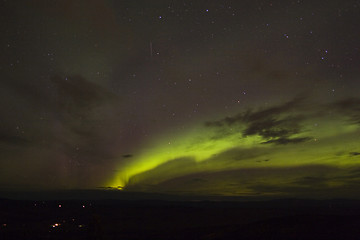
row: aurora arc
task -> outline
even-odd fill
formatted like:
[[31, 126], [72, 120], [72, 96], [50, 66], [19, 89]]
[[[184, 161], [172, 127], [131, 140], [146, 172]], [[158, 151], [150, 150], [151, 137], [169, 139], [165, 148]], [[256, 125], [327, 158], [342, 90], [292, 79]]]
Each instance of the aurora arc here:
[[[279, 185], [290, 187], [298, 186], [299, 180], [322, 176], [321, 183], [328, 187], [345, 185], [358, 177], [352, 174], [359, 166], [359, 158], [358, 153], [360, 144], [359, 114], [359, 110], [356, 104], [343, 106], [344, 101], [358, 102], [358, 99], [349, 99], [326, 104], [315, 104], [303, 99], [295, 98], [294, 100], [272, 107], [249, 110], [213, 121], [208, 121], [193, 127], [193, 129], [183, 133], [174, 135], [169, 134], [155, 140], [134, 157], [126, 166], [119, 166], [120, 170], [109, 185], [113, 187], [124, 186], [124, 189], [148, 191], [162, 191], [169, 182], [188, 177], [195, 180], [200, 176], [207, 178], [207, 183], [203, 182], [195, 188], [179, 187], [184, 191], [201, 193], [203, 191], [209, 193], [209, 184], [216, 185], [210, 193], [216, 194], [229, 195], [259, 194], [255, 187], [264, 185], [269, 186]], [[230, 179], [224, 180], [224, 174], [241, 174], [234, 181]], [[250, 178], [257, 176], [251, 185], [244, 176]], [[231, 183], [234, 187], [230, 190], [226, 190]], [[284, 174], [284, 169], [292, 174]], [[252, 172], [252, 177], [247, 173]]]

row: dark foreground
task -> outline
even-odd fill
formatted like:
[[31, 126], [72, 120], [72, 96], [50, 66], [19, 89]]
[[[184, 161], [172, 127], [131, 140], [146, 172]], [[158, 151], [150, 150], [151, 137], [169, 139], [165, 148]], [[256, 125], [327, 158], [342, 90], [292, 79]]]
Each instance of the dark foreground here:
[[25, 239], [29, 240], [54, 239], [172, 239], [276, 239], [360, 239], [360, 201], [338, 200], [314, 201], [310, 200], [277, 200], [258, 202], [194, 202], [146, 201], [103, 200], [91, 201], [72, 200], [58, 201], [28, 201], [0, 200], [0, 240], [12, 239], [16, 240]]

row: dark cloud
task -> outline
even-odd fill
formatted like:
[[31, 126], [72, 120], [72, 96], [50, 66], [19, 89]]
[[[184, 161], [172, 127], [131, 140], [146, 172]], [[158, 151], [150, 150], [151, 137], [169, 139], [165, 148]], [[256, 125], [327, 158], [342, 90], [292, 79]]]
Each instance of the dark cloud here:
[[[293, 185], [289, 184], [283, 184], [285, 185], [278, 184], [274, 185], [270, 184], [261, 184], [253, 185], [249, 188], [254, 191], [265, 195], [269, 195], [281, 197], [290, 197], [313, 198], [359, 198], [360, 196], [357, 190], [360, 186], [360, 181], [352, 181], [344, 182], [336, 186], [332, 186], [324, 182], [323, 183], [321, 179], [317, 180], [316, 178], [312, 180], [310, 179], [307, 184], [306, 181], [302, 184], [297, 184]], [[334, 179], [331, 180], [334, 181]]]
[[258, 78], [267, 79], [274, 82], [285, 84], [291, 75], [288, 69], [284, 68], [281, 68], [281, 66], [277, 65], [266, 58], [262, 56], [254, 56], [254, 54], [249, 54], [248, 58], [248, 62], [244, 63], [247, 65], [246, 68], [249, 73], [250, 78], [251, 77]]
[[299, 143], [307, 141], [311, 138], [307, 137], [295, 138], [289, 138], [294, 135], [302, 132], [302, 127], [300, 123], [305, 118], [301, 116], [295, 117], [287, 117], [278, 120], [274, 119], [265, 119], [249, 123], [249, 124], [243, 132], [243, 136], [258, 135], [262, 137], [262, 138], [266, 140], [264, 143], [269, 144], [269, 143], [280, 144]]
[[284, 137], [275, 139], [273, 139], [262, 143], [265, 144], [276, 144], [281, 145], [292, 144], [306, 142], [311, 140], [312, 139], [308, 137], [298, 138], [283, 138]]
[[[75, 156], [83, 159], [87, 162], [103, 161], [112, 157], [113, 153], [108, 147], [116, 138], [116, 128], [118, 127], [116, 123], [120, 118], [120, 113], [118, 109], [118, 99], [111, 92], [97, 84], [91, 82], [81, 76], [58, 76], [53, 77], [51, 81], [55, 90], [55, 96], [53, 96], [54, 108], [49, 110], [53, 117], [48, 134], [54, 137], [53, 140], [55, 144], [61, 144], [64, 152], [70, 156]], [[57, 134], [57, 128], [63, 128], [62, 132]], [[57, 125], [54, 129], [54, 124]]]
[[360, 124], [360, 98], [349, 98], [347, 99], [341, 100], [333, 103], [328, 106], [329, 110], [334, 110], [348, 117], [352, 123], [359, 124]]
[[264, 195], [269, 195], [283, 197], [287, 197], [289, 196], [296, 197], [300, 196], [305, 197], [315, 197], [323, 196], [323, 194], [327, 194], [326, 195], [330, 192], [330, 188], [325, 186], [314, 186], [310, 187], [306, 185], [306, 186], [297, 185], [293, 186], [289, 185], [281, 185], [261, 184], [251, 185], [250, 189], [255, 192], [260, 193]]
[[270, 160], [271, 159], [267, 159], [263, 160], [257, 160], [256, 162], [260, 163], [263, 162], [269, 162]]
[[[291, 196], [324, 197], [338, 196], [341, 192], [355, 196], [360, 182], [359, 179], [359, 170], [351, 170], [327, 166], [325, 165], [308, 165], [304, 166], [283, 168], [273, 169], [272, 170], [276, 179], [280, 180], [279, 184], [276, 184], [263, 182], [259, 184], [250, 184], [249, 188], [256, 192], [286, 196], [287, 195]], [[332, 186], [335, 181], [338, 186]], [[281, 174], [285, 178], [282, 180]]]
[[264, 119], [269, 119], [284, 113], [287, 113], [292, 110], [298, 109], [304, 101], [305, 99], [302, 97], [297, 97], [292, 100], [281, 105], [260, 110], [256, 111], [252, 110], [251, 109], [243, 113], [238, 114], [232, 117], [227, 117], [223, 119], [216, 121], [210, 121], [205, 123], [205, 126], [209, 126], [209, 127], [213, 126], [217, 127], [224, 126], [224, 125], [231, 126], [234, 124], [250, 123], [260, 121]]
[[3, 144], [14, 145], [18, 145], [22, 146], [30, 143], [29, 140], [26, 139], [20, 136], [15, 135], [3, 132], [1, 132], [0, 135], [0, 143]]
[[60, 106], [69, 110], [74, 109], [79, 110], [79, 108], [83, 108], [88, 109], [97, 105], [102, 104], [114, 98], [114, 95], [107, 90], [98, 85], [87, 80], [81, 76], [54, 76], [51, 80], [55, 85], [58, 94], [56, 98], [57, 102]]
[[222, 128], [230, 127], [236, 124], [245, 126], [245, 130], [241, 130], [244, 137], [248, 136], [257, 135], [261, 136], [266, 141], [263, 143], [285, 144], [307, 142], [311, 137], [291, 138], [291, 136], [303, 132], [301, 123], [307, 118], [301, 112], [305, 98], [299, 97], [279, 106], [272, 107], [265, 109], [256, 111], [252, 110], [249, 110], [243, 113], [238, 114], [232, 117], [227, 117], [218, 121], [206, 122], [205, 125], [209, 127]]
[[[19, 181], [17, 175], [26, 175], [33, 180], [33, 186], [37, 186], [38, 173], [43, 171], [51, 176], [55, 185], [60, 183], [55, 181], [63, 181], [70, 185], [70, 182], [83, 186], [95, 185], [109, 174], [105, 171], [111, 171], [113, 162], [118, 153], [120, 144], [121, 122], [122, 112], [119, 106], [120, 99], [107, 89], [80, 76], [64, 76], [58, 75], [51, 78], [34, 81], [6, 81], [4, 92], [1, 96], [4, 115], [2, 119], [2, 130], [0, 130], [0, 139], [3, 162], [12, 175], [8, 178], [14, 181]], [[37, 163], [27, 167], [18, 167], [24, 165], [23, 160], [27, 165], [31, 161]]]
[[329, 173], [321, 172], [317, 174], [310, 176], [301, 177], [291, 182], [297, 187], [318, 188], [323, 190], [327, 189], [330, 190], [334, 187], [330, 184], [335, 182], [341, 187], [345, 189], [351, 186], [354, 186], [360, 184], [360, 170], [358, 169], [348, 170], [350, 169], [344, 169], [338, 168], [340, 169], [329, 169]]
[[310, 186], [321, 185], [325, 185], [326, 183], [329, 179], [325, 177], [310, 176], [306, 176], [298, 179], [292, 182], [293, 183], [299, 185]]
[[215, 165], [219, 164], [220, 168], [224, 163], [229, 162], [227, 163], [242, 161], [246, 160], [250, 160], [266, 154], [268, 151], [264, 149], [258, 148], [251, 148], [247, 149], [241, 148], [231, 148], [219, 153], [214, 155], [207, 159], [201, 162], [202, 165]]
[[244, 117], [244, 118], [247, 122], [251, 122], [258, 121], [265, 118], [271, 118], [272, 116], [276, 116], [280, 115], [284, 113], [291, 113], [291, 111], [297, 110], [301, 110], [303, 105], [305, 101], [305, 97], [297, 97], [292, 100], [284, 103], [284, 104], [278, 106], [272, 107], [254, 112], [248, 111]]
[[339, 109], [344, 110], [355, 110], [360, 111], [360, 98], [356, 98], [352, 97], [353, 98], [344, 99], [336, 102], [331, 105], [338, 107], [337, 108]]
[[130, 178], [126, 188], [130, 189], [134, 187], [134, 185], [140, 184], [141, 185], [145, 183], [150, 184], [156, 184], [170, 178], [175, 178], [180, 176], [197, 170], [197, 163], [193, 158], [189, 157], [182, 157], [184, 158], [179, 158], [168, 161], [152, 169], [135, 175]]
[[359, 179], [360, 177], [360, 168], [356, 168], [351, 171], [349, 171], [349, 174], [347, 176], [348, 178], [353, 179]]
[[[237, 194], [246, 195], [258, 195], [256, 194], [287, 196], [310, 196], [315, 193], [318, 196], [325, 196], [331, 194], [336, 195], [342, 191], [341, 186], [349, 186], [348, 193], [355, 193], [356, 186], [358, 186], [357, 180], [352, 176], [348, 177], [347, 170], [321, 165], [303, 165], [305, 166], [283, 167], [276, 167], [270, 168], [266, 167], [256, 168], [228, 169], [191, 172], [164, 179], [156, 183], [152, 182], [148, 185], [148, 181], [139, 182], [130, 187], [135, 189], [141, 186], [143, 190], [149, 190], [161, 192], [183, 192], [191, 194], [204, 194], [237, 195]], [[338, 182], [340, 187], [335, 188], [327, 182]]]
[[195, 183], [200, 182], [206, 182], [207, 180], [199, 178], [195, 178], [191, 180], [191, 181]]

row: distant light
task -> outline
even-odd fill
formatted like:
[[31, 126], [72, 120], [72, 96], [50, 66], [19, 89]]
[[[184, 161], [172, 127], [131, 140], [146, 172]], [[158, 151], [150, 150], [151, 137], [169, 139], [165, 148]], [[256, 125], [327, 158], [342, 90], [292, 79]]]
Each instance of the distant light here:
[[5, 223], [1, 225], [4, 227], [7, 227], [7, 224]]
[[60, 204], [57, 206], [60, 208], [63, 206]]
[[85, 205], [82, 205], [83, 208], [85, 208]]
[[81, 224], [77, 226], [79, 227], [80, 228], [84, 227], [85, 226]]
[[59, 223], [56, 223], [52, 225], [53, 228], [58, 227], [62, 224]]

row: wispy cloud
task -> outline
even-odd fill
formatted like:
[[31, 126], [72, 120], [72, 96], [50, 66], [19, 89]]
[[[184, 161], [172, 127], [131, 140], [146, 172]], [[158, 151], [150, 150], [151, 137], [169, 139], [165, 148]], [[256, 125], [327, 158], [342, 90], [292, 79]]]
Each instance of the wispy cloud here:
[[207, 121], [204, 126], [223, 129], [237, 125], [243, 126], [242, 135], [244, 137], [257, 135], [261, 136], [266, 144], [293, 144], [308, 141], [311, 137], [295, 137], [295, 135], [303, 132], [303, 128], [302, 124], [306, 117], [303, 111], [304, 98], [296, 98], [281, 105], [260, 110], [251, 110], [229, 117], [215, 121]]

